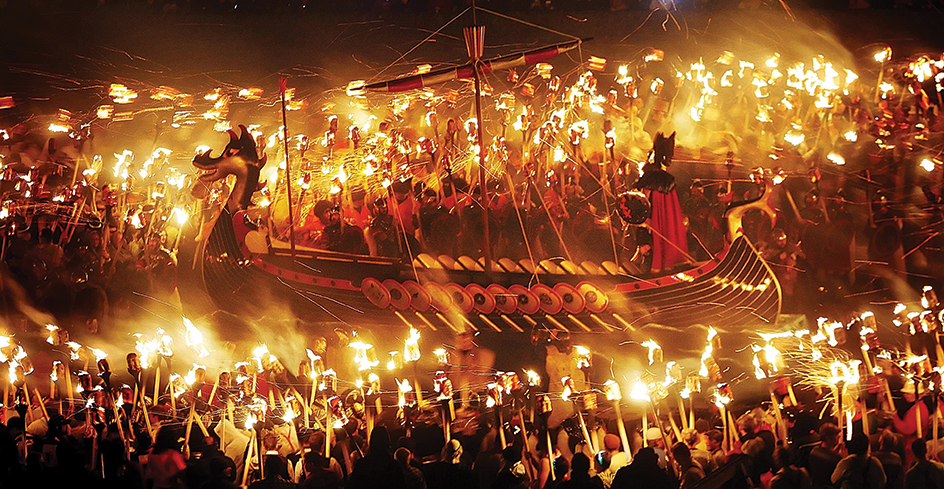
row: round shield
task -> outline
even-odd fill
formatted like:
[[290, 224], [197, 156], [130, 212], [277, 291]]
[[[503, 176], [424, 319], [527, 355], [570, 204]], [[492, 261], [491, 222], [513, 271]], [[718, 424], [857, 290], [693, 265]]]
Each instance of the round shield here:
[[652, 208], [649, 200], [644, 193], [636, 190], [622, 192], [617, 198], [617, 212], [621, 219], [628, 224], [639, 225], [643, 223], [652, 216]]
[[430, 297], [426, 290], [416, 282], [411, 280], [403, 282], [403, 286], [411, 296], [411, 305], [415, 311], [426, 311], [430, 306]]
[[362, 292], [374, 305], [380, 308], [385, 308], [390, 305], [391, 298], [389, 291], [376, 279], [368, 277], [362, 280], [361, 285]]
[[445, 289], [451, 298], [453, 305], [464, 314], [467, 314], [473, 310], [473, 301], [471, 297], [462, 286], [452, 283], [445, 285]]
[[542, 284], [537, 284], [531, 287], [531, 291], [538, 299], [540, 308], [547, 314], [556, 314], [560, 312], [562, 308], [562, 299], [553, 289], [546, 285]]
[[390, 304], [398, 310], [404, 310], [410, 307], [411, 303], [411, 296], [407, 290], [398, 282], [392, 279], [387, 279], [382, 284], [388, 291], [391, 299]]
[[540, 304], [536, 295], [524, 286], [517, 284], [508, 287], [509, 292], [515, 295], [517, 300], [517, 306], [520, 311], [525, 314], [534, 314], [540, 310]]
[[496, 309], [500, 312], [506, 314], [512, 314], [517, 308], [517, 296], [502, 286], [497, 284], [491, 284], [485, 289], [494, 299]]
[[554, 290], [561, 298], [563, 307], [568, 313], [575, 314], [579, 313], [583, 310], [585, 303], [584, 297], [572, 286], [566, 283], [559, 283], [554, 286]]
[[433, 308], [440, 312], [447, 312], [452, 306], [452, 300], [449, 293], [440, 285], [434, 282], [428, 282], [423, 286], [430, 298], [430, 301]]
[[473, 283], [466, 286], [466, 292], [472, 297], [473, 307], [479, 312], [483, 314], [490, 314], [496, 307], [496, 300], [487, 290], [478, 284]]
[[582, 282], [575, 287], [579, 293], [583, 298], [585, 302], [585, 308], [590, 312], [595, 313], [599, 313], [605, 310], [608, 303], [608, 299], [605, 293], [595, 285], [589, 282]]

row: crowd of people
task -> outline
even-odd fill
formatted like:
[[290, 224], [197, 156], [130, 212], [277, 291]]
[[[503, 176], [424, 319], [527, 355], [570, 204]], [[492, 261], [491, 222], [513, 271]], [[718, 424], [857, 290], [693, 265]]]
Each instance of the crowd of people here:
[[[21, 487], [222, 488], [249, 487], [253, 488], [566, 489], [687, 489], [696, 487], [889, 489], [940, 488], [944, 483], [944, 436], [936, 393], [925, 392], [924, 382], [904, 383], [894, 364], [882, 362], [886, 373], [871, 377], [870, 387], [887, 382], [890, 390], [862, 389], [853, 416], [833, 415], [815, 405], [832, 394], [814, 389], [772, 393], [773, 403], [728, 405], [740, 414], [736, 419], [721, 406], [700, 402], [687, 413], [667, 409], [671, 403], [653, 405], [646, 419], [626, 419], [628, 434], [622, 433], [612, 410], [583, 404], [558, 426], [551, 426], [541, 401], [530, 405], [520, 385], [509, 390], [526, 404], [510, 401], [494, 406], [455, 397], [454, 417], [443, 402], [416, 396], [395, 404], [387, 393], [340, 388], [328, 377], [310, 412], [303, 401], [315, 386], [292, 375], [273, 357], [259, 363], [264, 370], [252, 373], [246, 364], [212, 382], [205, 371], [176, 394], [173, 381], [154, 399], [148, 394], [150, 380], [134, 352], [128, 355], [129, 377], [100, 362], [95, 377], [79, 372], [79, 398], [57, 388], [45, 401], [37, 387], [30, 401], [19, 381], [0, 425], [0, 487]], [[114, 387], [128, 379], [134, 386]], [[346, 408], [338, 395], [353, 402]], [[322, 422], [335, 426], [325, 432]], [[579, 393], [585, 400], [592, 391]]]
[[5, 238], [3, 256], [5, 275], [13, 289], [7, 291], [8, 312], [22, 310], [21, 304], [32, 304], [51, 316], [57, 324], [78, 328], [81, 333], [95, 334], [107, 323], [128, 318], [137, 313], [132, 304], [135, 293], [165, 300], [175, 295], [177, 275], [176, 253], [171, 250], [174, 242], [168, 243], [166, 231], [148, 225], [154, 213], [152, 206], [141, 214], [137, 226], [121, 223], [112, 217], [110, 208], [100, 220], [93, 219], [76, 226], [70, 226], [55, 212], [38, 211], [29, 223], [19, 218]]

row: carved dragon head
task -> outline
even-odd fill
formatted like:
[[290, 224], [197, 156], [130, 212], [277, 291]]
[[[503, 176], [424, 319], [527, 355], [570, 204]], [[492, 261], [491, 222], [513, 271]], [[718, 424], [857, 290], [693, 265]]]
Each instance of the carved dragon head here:
[[223, 179], [230, 175], [236, 175], [236, 183], [227, 202], [227, 206], [231, 213], [248, 208], [251, 203], [252, 194], [257, 190], [261, 170], [266, 162], [266, 156], [263, 149], [261, 158], [258, 153], [256, 143], [248, 129], [244, 125], [239, 125], [240, 135], [229, 129], [230, 141], [219, 156], [211, 157], [212, 150], [197, 154], [191, 162], [202, 172], [194, 186], [191, 193], [198, 199], [204, 198], [211, 183]]

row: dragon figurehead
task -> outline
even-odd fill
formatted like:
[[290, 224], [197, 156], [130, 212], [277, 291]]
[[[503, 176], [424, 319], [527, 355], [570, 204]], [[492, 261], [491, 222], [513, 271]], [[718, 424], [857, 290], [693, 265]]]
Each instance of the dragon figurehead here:
[[232, 213], [247, 209], [251, 203], [252, 194], [256, 191], [259, 183], [260, 172], [266, 162], [266, 156], [263, 147], [261, 158], [257, 149], [257, 145], [250, 132], [245, 126], [239, 125], [240, 135], [229, 129], [230, 141], [219, 156], [212, 158], [210, 149], [193, 157], [192, 163], [202, 172], [192, 190], [193, 196], [199, 199], [204, 199], [211, 183], [232, 175], [236, 175], [236, 182], [227, 202], [227, 208]]

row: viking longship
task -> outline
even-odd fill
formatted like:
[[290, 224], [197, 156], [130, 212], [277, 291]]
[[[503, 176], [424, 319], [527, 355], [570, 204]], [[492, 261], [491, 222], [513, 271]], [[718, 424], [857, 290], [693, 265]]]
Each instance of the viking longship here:
[[[236, 311], [250, 311], [262, 300], [286, 298], [299, 315], [313, 321], [334, 321], [355, 325], [424, 325], [432, 329], [525, 332], [540, 326], [570, 332], [613, 332], [653, 323], [679, 327], [702, 324], [738, 325], [776, 322], [781, 306], [781, 289], [773, 272], [738, 227], [747, 202], [730, 208], [732, 232], [723, 251], [710, 259], [662, 276], [636, 277], [615, 261], [576, 262], [561, 258], [515, 260], [505, 257], [435, 255], [417, 252], [391, 258], [316, 249], [289, 242], [264, 223], [246, 220], [265, 160], [252, 137], [245, 130], [240, 134], [230, 131], [230, 142], [218, 158], [205, 151], [193, 160], [202, 174], [197, 185], [205, 185], [234, 174], [237, 182], [211, 224], [212, 229], [199, 240], [194, 263], [206, 291], [219, 308]], [[478, 104], [478, 77], [495, 70], [544, 60], [577, 46], [577, 41], [486, 61], [478, 58], [475, 47], [469, 49], [473, 62], [464, 66], [359, 87], [387, 92], [417, 89], [448, 79], [475, 78]], [[466, 41], [479, 37], [473, 31]]]

